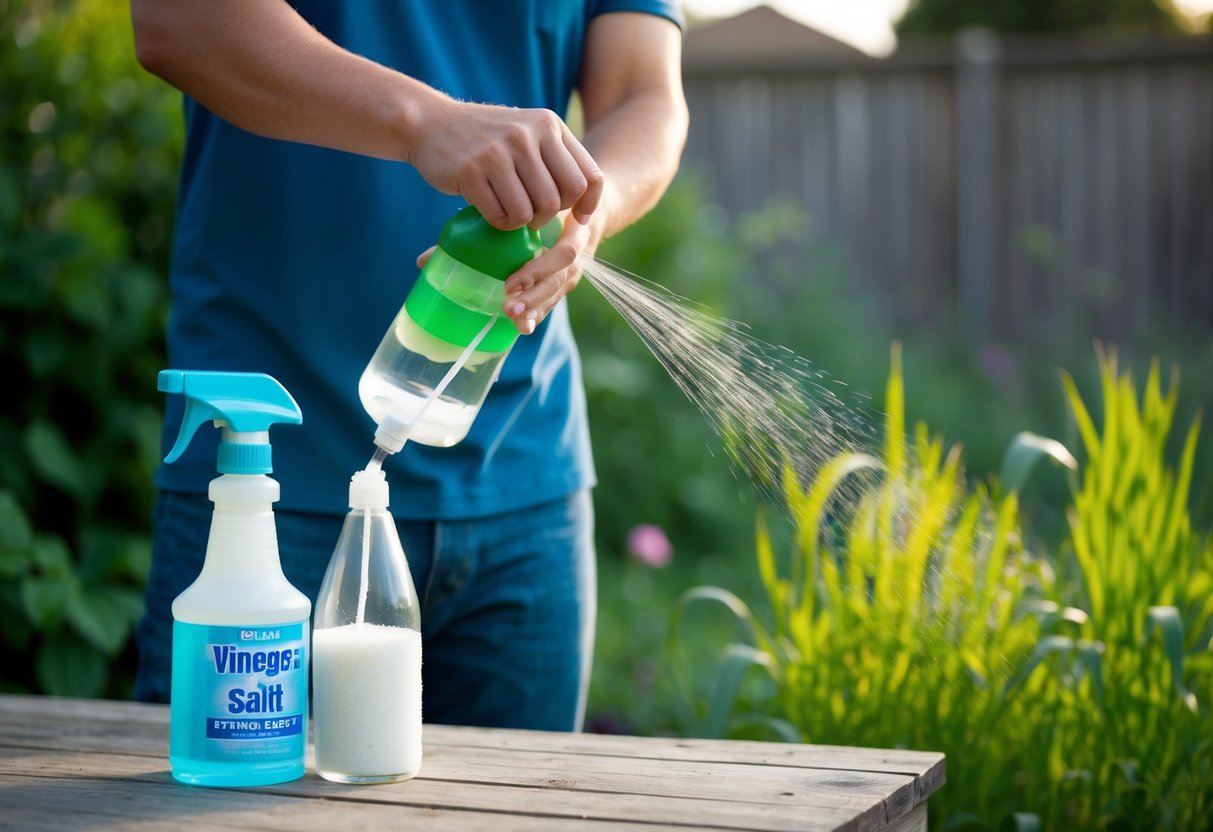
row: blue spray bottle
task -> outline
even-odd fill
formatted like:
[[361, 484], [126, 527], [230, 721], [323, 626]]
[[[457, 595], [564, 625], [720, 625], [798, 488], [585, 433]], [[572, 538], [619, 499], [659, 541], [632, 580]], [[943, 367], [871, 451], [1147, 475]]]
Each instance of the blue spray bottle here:
[[177, 460], [201, 425], [211, 420], [223, 431], [217, 459], [220, 476], [210, 482], [209, 493], [214, 509], [204, 564], [198, 579], [174, 600], [170, 743], [170, 763], [175, 780], [205, 786], [254, 786], [288, 781], [302, 776], [307, 733], [310, 600], [287, 581], [281, 569], [272, 505], [280, 496], [279, 484], [266, 475], [272, 471], [268, 430], [273, 423], [300, 424], [302, 415], [295, 401], [275, 379], [263, 374], [166, 370], [159, 373], [158, 390], [184, 395], [186, 403], [180, 434], [165, 462]]

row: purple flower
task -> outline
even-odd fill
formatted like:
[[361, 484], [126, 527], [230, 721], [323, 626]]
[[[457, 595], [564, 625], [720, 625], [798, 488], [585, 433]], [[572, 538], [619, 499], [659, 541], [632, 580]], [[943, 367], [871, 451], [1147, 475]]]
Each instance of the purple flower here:
[[1010, 383], [1018, 381], [1018, 369], [1017, 362], [1013, 354], [1004, 347], [994, 344], [989, 344], [982, 349], [979, 355], [978, 363], [982, 371], [991, 379], [996, 382]]
[[627, 550], [631, 555], [652, 568], [660, 568], [666, 566], [671, 560], [673, 553], [673, 548], [663, 529], [653, 524], [639, 524], [631, 529], [628, 534], [626, 544]]
[[584, 731], [588, 733], [624, 735], [633, 733], [628, 725], [614, 714], [608, 713], [589, 717], [586, 722]]

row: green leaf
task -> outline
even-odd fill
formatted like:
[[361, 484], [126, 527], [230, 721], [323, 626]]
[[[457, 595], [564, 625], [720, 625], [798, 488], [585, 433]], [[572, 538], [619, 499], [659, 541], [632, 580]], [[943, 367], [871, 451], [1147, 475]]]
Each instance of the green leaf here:
[[825, 510], [831, 499], [845, 480], [854, 473], [866, 469], [878, 469], [883, 467], [880, 461], [870, 455], [859, 453], [845, 453], [837, 456], [821, 467], [807, 495], [795, 509], [799, 544], [809, 565], [808, 574], [814, 576], [823, 521], [826, 516]]
[[40, 535], [35, 538], [31, 553], [31, 560], [43, 577], [65, 580], [71, 577], [73, 571], [70, 551], [63, 539], [55, 535]]
[[106, 591], [112, 601], [116, 604], [132, 627], [138, 623], [144, 612], [144, 598], [142, 593], [125, 587], [111, 587]]
[[78, 497], [83, 494], [85, 482], [82, 471], [77, 458], [57, 427], [45, 421], [35, 421], [28, 426], [25, 436], [25, 446], [35, 469], [44, 480], [67, 493]]
[[730, 737], [789, 743], [800, 743], [805, 740], [799, 729], [787, 720], [756, 713], [745, 713], [733, 718], [730, 728]]
[[945, 832], [987, 832], [989, 825], [984, 817], [972, 812], [958, 812], [950, 817], [943, 828]]
[[137, 458], [149, 473], [154, 472], [161, 458], [160, 446], [161, 440], [161, 415], [157, 409], [149, 406], [136, 407], [131, 420], [128, 426], [137, 449]]
[[667, 630], [667, 649], [675, 656], [678, 645], [678, 630], [681, 619], [688, 607], [697, 603], [707, 603], [722, 606], [729, 611], [753, 642], [759, 641], [758, 621], [743, 600], [733, 593], [719, 587], [701, 586], [687, 591], [678, 599]]
[[[678, 599], [667, 628], [666, 649], [669, 656], [672, 660], [680, 655], [680, 625], [683, 617], [690, 605], [706, 603], [710, 605], [724, 607], [753, 643], [768, 643], [755, 617], [746, 604], [734, 594], [721, 588], [709, 586], [700, 586], [687, 591]], [[689, 691], [690, 686], [680, 679], [676, 664], [673, 676], [675, 685]]]
[[69, 583], [59, 579], [40, 577], [27, 577], [21, 583], [21, 596], [27, 618], [36, 627], [42, 630], [48, 629], [57, 624], [62, 617], [69, 598]]
[[1183, 680], [1184, 646], [1182, 621], [1178, 609], [1173, 606], [1156, 606], [1149, 608], [1145, 635], [1147, 639], [1156, 629], [1159, 633], [1172, 671], [1172, 684], [1176, 693], [1190, 711], [1197, 713], [1197, 702], [1194, 694], [1186, 689]]
[[0, 551], [22, 552], [29, 548], [32, 542], [33, 535], [32, 528], [24, 511], [14, 495], [8, 489], [0, 491]]
[[1104, 697], [1104, 685], [1102, 667], [1102, 659], [1106, 649], [1102, 642], [1086, 639], [1082, 639], [1075, 643], [1079, 658], [1092, 680], [1092, 689], [1094, 693], [1096, 706], [1102, 708]]
[[1050, 635], [1041, 639], [1024, 665], [1009, 679], [1004, 688], [1004, 692], [1008, 693], [1029, 678], [1032, 673], [1045, 659], [1054, 654], [1061, 655], [1071, 653], [1076, 645], [1073, 638], [1056, 635]]
[[776, 567], [770, 537], [764, 518], [760, 512], [758, 519], [756, 533], [756, 549], [760, 579], [771, 601], [777, 625], [783, 621], [788, 601], [788, 583], [780, 579]]
[[773, 662], [769, 655], [750, 645], [733, 644], [726, 647], [725, 656], [715, 674], [715, 680], [704, 724], [705, 737], [722, 738], [727, 736], [730, 718], [735, 708], [746, 673], [752, 667], [759, 666], [771, 672]]
[[114, 656], [125, 646], [131, 631], [131, 621], [123, 602], [106, 589], [84, 589], [71, 595], [67, 607], [67, 619], [79, 635], [109, 656]]
[[79, 558], [77, 574], [84, 583], [95, 585], [108, 582], [118, 586], [128, 579], [137, 584], [145, 584], [150, 563], [150, 542], [147, 536], [119, 531], [111, 528], [93, 527], [82, 532], [78, 546]]
[[0, 167], [0, 227], [6, 226], [16, 218], [20, 210], [22, 201], [13, 176], [4, 167]]
[[[23, 605], [19, 583], [12, 581], [0, 581], [0, 613], [4, 618], [4, 624], [0, 629], [0, 641], [24, 657], [29, 655], [29, 643], [34, 630], [22, 612]], [[11, 669], [6, 668], [7, 672], [0, 674], [0, 676], [11, 676]]]
[[70, 632], [61, 631], [47, 637], [39, 648], [35, 663], [36, 677], [43, 690], [50, 695], [93, 698], [101, 695], [108, 679], [108, 663], [104, 655], [92, 646], [82, 641]]
[[1093, 456], [1098, 453], [1100, 442], [1098, 433], [1077, 389], [1075, 382], [1068, 372], [1061, 371], [1060, 375], [1066, 398], [1074, 417], [1088, 455]]
[[30, 374], [35, 378], [44, 380], [53, 376], [63, 365], [68, 353], [68, 342], [60, 332], [48, 329], [43, 329], [31, 333], [25, 340], [25, 355]]
[[1005, 818], [1000, 825], [1000, 832], [1040, 832], [1041, 828], [1040, 818], [1036, 814], [1019, 812], [1015, 812]]
[[905, 391], [902, 366], [902, 350], [900, 342], [893, 342], [890, 354], [890, 371], [885, 394], [885, 457], [889, 478], [895, 482], [899, 479], [905, 464], [906, 435], [905, 430]]
[[1039, 461], [1049, 459], [1071, 470], [1077, 470], [1078, 465], [1077, 461], [1064, 445], [1056, 440], [1025, 431], [1016, 435], [1006, 450], [998, 480], [1006, 491], [1020, 491]]
[[27, 551], [0, 548], [0, 578], [19, 578], [28, 572], [30, 562]]
[[120, 565], [122, 574], [132, 579], [138, 584], [143, 585], [147, 583], [151, 565], [151, 545], [150, 540], [147, 536], [141, 535], [129, 539], [123, 549]]
[[1201, 423], [1201, 416], [1199, 412], [1190, 426], [1184, 442], [1178, 474], [1174, 491], [1171, 497], [1172, 501], [1163, 536], [1163, 545], [1169, 549], [1189, 522], [1187, 505], [1195, 456], [1195, 451]]
[[1089, 617], [1085, 611], [1075, 607], [1063, 607], [1055, 602], [1046, 600], [1030, 601], [1025, 604], [1025, 609], [1037, 615], [1040, 621], [1041, 630], [1046, 633], [1050, 633], [1057, 625], [1064, 622], [1073, 625], [1080, 630], [1089, 623]]

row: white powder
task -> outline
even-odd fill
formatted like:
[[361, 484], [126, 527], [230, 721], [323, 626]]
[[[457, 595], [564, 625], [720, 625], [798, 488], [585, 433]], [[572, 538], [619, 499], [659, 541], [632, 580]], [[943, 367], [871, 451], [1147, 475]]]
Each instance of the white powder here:
[[410, 629], [363, 623], [315, 630], [313, 638], [313, 712], [317, 772], [327, 779], [348, 782], [374, 782], [409, 779], [419, 771], [421, 760], [421, 634]]

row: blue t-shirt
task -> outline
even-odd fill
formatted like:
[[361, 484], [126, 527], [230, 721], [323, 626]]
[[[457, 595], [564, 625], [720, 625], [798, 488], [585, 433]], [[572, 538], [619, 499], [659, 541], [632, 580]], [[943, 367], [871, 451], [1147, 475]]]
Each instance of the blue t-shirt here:
[[[303, 425], [272, 427], [274, 478], [281, 483], [280, 509], [344, 513], [350, 478], [372, 455], [374, 423], [360, 405], [358, 379], [417, 276], [416, 256], [435, 242], [445, 221], [466, 203], [433, 190], [410, 165], [254, 136], [186, 98], [186, 142], [171, 274], [172, 306], [168, 332], [168, 364], [176, 369], [267, 372], [283, 383], [302, 407]], [[591, 17], [607, 12], [636, 11], [660, 15], [682, 25], [677, 0], [470, 0], [367, 2], [293, 0], [297, 11], [329, 39], [353, 52], [415, 77], [461, 100], [547, 108], [564, 115], [580, 69], [585, 31]], [[577, 352], [563, 301], [531, 336], [519, 337], [467, 438], [450, 449], [411, 444], [384, 465], [391, 485], [391, 512], [401, 518], [463, 518], [489, 515], [550, 500], [592, 485], [594, 477]], [[204, 492], [214, 476], [219, 431], [202, 427], [184, 457], [158, 472], [157, 485], [170, 491]], [[180, 396], [168, 402], [163, 435], [165, 450], [173, 445], [181, 420]]]

